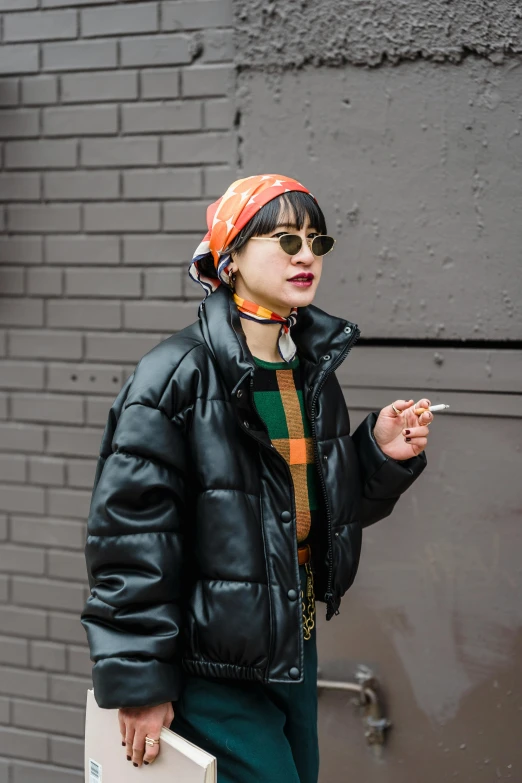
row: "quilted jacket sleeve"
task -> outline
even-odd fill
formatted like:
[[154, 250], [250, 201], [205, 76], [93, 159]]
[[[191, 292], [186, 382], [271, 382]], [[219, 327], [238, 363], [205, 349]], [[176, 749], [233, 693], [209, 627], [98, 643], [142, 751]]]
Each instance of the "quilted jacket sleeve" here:
[[360, 517], [362, 526], [366, 527], [390, 515], [400, 495], [408, 489], [427, 466], [427, 460], [425, 450], [417, 456], [407, 460], [398, 461], [391, 458], [380, 449], [373, 435], [373, 431], [378, 417], [378, 412], [373, 412], [366, 417], [355, 431], [352, 437], [358, 454], [362, 481], [362, 493]]
[[90, 592], [80, 619], [87, 633], [93, 667], [93, 686], [97, 703], [104, 708], [152, 705], [178, 699], [179, 670], [177, 661], [181, 619], [180, 598], [185, 498], [186, 494], [184, 448], [181, 426], [167, 417], [161, 410], [142, 404], [125, 405], [125, 396], [130, 384], [130, 378], [111, 409], [101, 446], [88, 520], [85, 552]]

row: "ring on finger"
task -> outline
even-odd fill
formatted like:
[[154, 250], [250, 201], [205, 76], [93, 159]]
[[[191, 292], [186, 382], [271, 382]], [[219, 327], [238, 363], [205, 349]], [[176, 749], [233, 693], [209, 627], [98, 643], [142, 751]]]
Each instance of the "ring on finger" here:
[[399, 416], [401, 412], [396, 408], [394, 404], [391, 404], [391, 406], [394, 411], [397, 417], [398, 416]]

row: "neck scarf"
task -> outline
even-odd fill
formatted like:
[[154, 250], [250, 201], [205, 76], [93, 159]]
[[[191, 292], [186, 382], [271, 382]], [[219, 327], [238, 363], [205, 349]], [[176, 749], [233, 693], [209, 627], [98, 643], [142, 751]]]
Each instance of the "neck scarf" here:
[[[299, 191], [311, 194], [309, 190], [296, 180], [275, 174], [252, 176], [237, 180], [230, 185], [225, 194], [207, 207], [207, 224], [208, 230], [195, 252], [188, 271], [191, 278], [203, 287], [206, 297], [212, 293], [223, 283], [231, 288], [231, 281], [229, 271], [231, 258], [224, 250], [234, 238], [263, 205], [286, 192]], [[296, 347], [290, 335], [291, 326], [295, 324], [297, 316], [297, 307], [293, 307], [288, 317], [284, 317], [266, 308], [244, 299], [234, 293], [234, 299], [241, 317], [267, 324], [272, 323], [280, 323], [281, 327], [278, 339], [278, 351], [285, 361], [290, 362], [295, 357]], [[199, 261], [210, 254], [219, 279], [207, 277], [199, 270]]]

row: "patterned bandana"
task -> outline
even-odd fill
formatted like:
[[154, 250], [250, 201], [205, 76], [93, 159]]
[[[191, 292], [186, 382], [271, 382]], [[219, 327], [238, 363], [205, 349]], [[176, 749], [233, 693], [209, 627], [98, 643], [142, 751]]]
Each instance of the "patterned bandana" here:
[[[231, 282], [229, 273], [230, 255], [223, 252], [234, 238], [263, 205], [286, 192], [297, 191], [313, 194], [297, 180], [274, 174], [252, 176], [237, 180], [230, 185], [225, 194], [207, 207], [207, 221], [208, 231], [196, 250], [188, 271], [191, 278], [203, 287], [206, 297], [215, 291], [222, 282], [231, 288]], [[261, 323], [282, 323], [278, 341], [278, 349], [281, 356], [287, 362], [292, 361], [296, 353], [296, 347], [290, 335], [290, 328], [296, 322], [297, 308], [292, 308], [291, 313], [286, 318], [266, 308], [257, 305], [234, 294], [234, 299], [241, 317]], [[210, 253], [219, 279], [207, 277], [199, 270], [199, 261]]]

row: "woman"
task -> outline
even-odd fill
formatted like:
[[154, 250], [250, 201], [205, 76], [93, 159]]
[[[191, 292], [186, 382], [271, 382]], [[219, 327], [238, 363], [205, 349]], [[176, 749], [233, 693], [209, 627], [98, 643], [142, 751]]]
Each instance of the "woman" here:
[[429, 421], [428, 400], [399, 400], [368, 416], [351, 436], [346, 405], [335, 372], [359, 336], [357, 324], [328, 314], [312, 304], [321, 276], [323, 258], [333, 247], [319, 203], [301, 183], [280, 175], [263, 175], [237, 180], [207, 211], [208, 231], [189, 268], [190, 277], [203, 286], [206, 297], [200, 306], [197, 321], [158, 345], [142, 359], [114, 403], [103, 438], [89, 517], [86, 556], [91, 594], [81, 615], [92, 653], [94, 694], [100, 707], [118, 708], [124, 751], [135, 766], [151, 763], [158, 755], [160, 727], [166, 725], [217, 756], [218, 783], [316, 783], [318, 776], [315, 599], [326, 603], [326, 620], [338, 614], [342, 596], [355, 580], [363, 528], [389, 515], [398, 499], [424, 469]]

